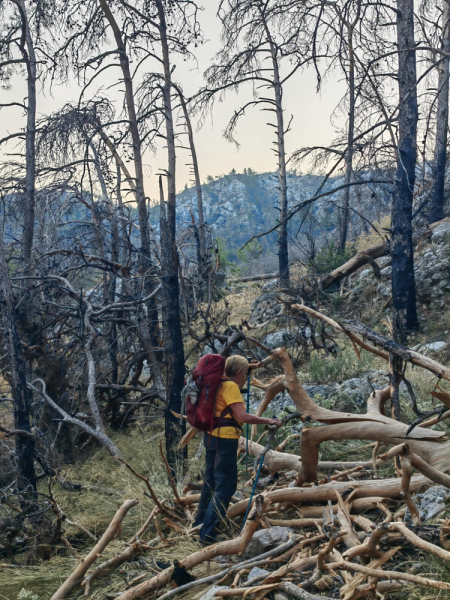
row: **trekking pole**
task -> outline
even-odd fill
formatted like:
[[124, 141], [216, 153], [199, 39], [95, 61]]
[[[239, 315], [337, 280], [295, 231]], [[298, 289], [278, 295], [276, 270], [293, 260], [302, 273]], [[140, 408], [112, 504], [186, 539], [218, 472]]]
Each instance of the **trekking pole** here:
[[[245, 515], [241, 529], [241, 532], [245, 525], [250, 509], [255, 491], [257, 483], [258, 482], [265, 455], [270, 448], [270, 445], [272, 440], [279, 428], [279, 427], [274, 425], [269, 427], [269, 434], [268, 434], [265, 447], [261, 455], [260, 463], [258, 469]], [[294, 419], [302, 418], [300, 413], [294, 413], [289, 415], [281, 420], [281, 426]]]
[[[247, 413], [249, 413], [250, 403], [250, 369], [248, 369], [247, 376], [247, 404], [246, 409]], [[249, 425], [247, 422], [246, 427], [246, 471], [247, 473], [248, 465], [248, 456], [249, 434]], [[250, 362], [251, 359], [246, 359]]]

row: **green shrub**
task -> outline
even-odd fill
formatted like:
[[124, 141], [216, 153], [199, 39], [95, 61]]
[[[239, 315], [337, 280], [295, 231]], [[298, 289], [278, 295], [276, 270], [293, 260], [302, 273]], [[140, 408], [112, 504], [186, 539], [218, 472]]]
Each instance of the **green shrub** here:
[[310, 262], [310, 264], [318, 274], [326, 274], [332, 271], [347, 262], [356, 252], [354, 245], [348, 244], [343, 252], [339, 252], [335, 241], [331, 241], [328, 245], [322, 248]]
[[315, 383], [326, 384], [331, 384], [344, 381], [357, 375], [374, 367], [373, 354], [362, 351], [360, 362], [352, 348], [344, 348], [336, 355], [313, 354], [308, 367], [308, 371], [304, 374], [304, 378]]

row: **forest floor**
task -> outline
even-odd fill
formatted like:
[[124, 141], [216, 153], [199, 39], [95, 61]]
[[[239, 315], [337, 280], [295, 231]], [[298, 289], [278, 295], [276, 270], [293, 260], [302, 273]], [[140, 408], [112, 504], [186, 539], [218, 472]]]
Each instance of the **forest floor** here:
[[[120, 536], [108, 545], [102, 556], [102, 561], [114, 557], [127, 547], [127, 542], [145, 522], [154, 505], [146, 495], [146, 487], [123, 465], [109, 456], [105, 449], [92, 450], [77, 466], [67, 465], [60, 475], [66, 480], [82, 484], [89, 489], [69, 491], [56, 482], [51, 486], [54, 498], [69, 521], [80, 525], [98, 538], [102, 535], [120, 505], [126, 498], [137, 498], [140, 502], [130, 510], [123, 522]], [[48, 600], [91, 548], [94, 541], [77, 526], [64, 524], [65, 535], [78, 555], [71, 554], [64, 545], [57, 549], [50, 560], [31, 565], [25, 563], [25, 554], [0, 564], [0, 600]], [[112, 599], [136, 577], [151, 572], [157, 573], [176, 559], [180, 560], [200, 548], [197, 538], [169, 530], [161, 520], [158, 524], [169, 538], [167, 543], [126, 563], [106, 577], [93, 582], [90, 597], [97, 600]], [[163, 421], [154, 421], [151, 425], [134, 427], [122, 432], [110, 434], [128, 462], [140, 473], [149, 478], [158, 499], [173, 501], [173, 496], [161, 458], [159, 444], [163, 437]], [[300, 381], [311, 384], [332, 384], [356, 377], [370, 369], [386, 369], [386, 363], [363, 350], [359, 361], [348, 341], [340, 339], [341, 350], [335, 357], [312, 354], [309, 361], [298, 365], [297, 371]], [[450, 583], [450, 565], [412, 547], [408, 547], [395, 562], [395, 568]], [[321, 449], [321, 460], [371, 460], [372, 450], [367, 443], [358, 441], [323, 442]], [[226, 296], [230, 311], [230, 323], [236, 325], [249, 316], [252, 302], [260, 294], [260, 285], [251, 285]], [[328, 315], [356, 317], [371, 326], [379, 322], [383, 311], [368, 298], [364, 307], [330, 306]], [[408, 366], [406, 374], [416, 390], [421, 410], [429, 410], [433, 405], [429, 393], [436, 383], [429, 373]], [[424, 343], [433, 339], [436, 334], [450, 328], [450, 310], [443, 309], [438, 316], [427, 315], [427, 325], [414, 342]], [[450, 598], [449, 591], [412, 586], [389, 596], [389, 598], [421, 600]], [[204, 457], [196, 458], [199, 439], [195, 438], [189, 446], [188, 472], [179, 481], [179, 494], [186, 483], [200, 480]], [[239, 534], [242, 520], [224, 522], [221, 533], [224, 538], [233, 538]], [[250, 488], [246, 483], [251, 478], [241, 462], [239, 488], [245, 497], [249, 496]], [[200, 586], [177, 596], [180, 600], [198, 600], [208, 586]], [[199, 579], [207, 575], [207, 566], [204, 562], [193, 569], [192, 574]], [[402, 419], [408, 423], [415, 419], [409, 406], [402, 407]], [[441, 518], [450, 516], [446, 509], [425, 524], [434, 527]], [[387, 477], [395, 476], [392, 464], [382, 467], [379, 473]], [[284, 451], [299, 455], [298, 442], [292, 440]], [[213, 560], [208, 567], [213, 574], [223, 568], [223, 562]], [[156, 536], [157, 531], [153, 524], [144, 537], [147, 542]], [[298, 517], [293, 507], [283, 512], [282, 519]], [[445, 351], [438, 356], [441, 363], [448, 364], [449, 357]], [[286, 438], [286, 432], [278, 432], [274, 445]], [[394, 513], [402, 502], [393, 500], [390, 509]], [[48, 493], [48, 483], [41, 480], [40, 491]], [[337, 597], [338, 590], [326, 590], [330, 598]], [[308, 536], [317, 530], [313, 528], [300, 530]], [[438, 426], [449, 433], [446, 423]], [[450, 388], [441, 382], [443, 389]], [[355, 406], [354, 412], [362, 410]]]

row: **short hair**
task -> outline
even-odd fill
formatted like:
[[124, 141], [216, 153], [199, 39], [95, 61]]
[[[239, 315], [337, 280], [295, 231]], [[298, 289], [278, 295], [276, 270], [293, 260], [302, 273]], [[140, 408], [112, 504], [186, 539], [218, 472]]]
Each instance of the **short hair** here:
[[246, 358], [239, 355], [232, 355], [226, 359], [224, 372], [226, 376], [231, 377], [235, 376], [239, 370], [246, 371], [248, 370], [248, 362]]

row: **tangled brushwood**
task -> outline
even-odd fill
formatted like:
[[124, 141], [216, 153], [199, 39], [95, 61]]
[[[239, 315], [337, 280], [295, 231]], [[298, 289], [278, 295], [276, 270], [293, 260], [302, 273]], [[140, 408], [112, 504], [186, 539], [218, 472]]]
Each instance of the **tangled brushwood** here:
[[[99, 538], [84, 528], [84, 533], [93, 538], [90, 550], [80, 557], [64, 534], [66, 516], [56, 501], [50, 484], [46, 497], [41, 493], [23, 509], [24, 492], [16, 499], [5, 493], [5, 504], [13, 511], [10, 526], [1, 533], [18, 543], [20, 526], [34, 519], [44, 522], [52, 511], [57, 527], [47, 528], [47, 537], [35, 545], [42, 549], [58, 540], [77, 556], [77, 566], [52, 593], [51, 600], [59, 600], [81, 591], [86, 595], [99, 590], [112, 575], [129, 563], [139, 566], [112, 595], [120, 600], [150, 597], [165, 600], [180, 594], [193, 599], [211, 590], [209, 597], [250, 596], [259, 600], [270, 595], [277, 600], [289, 597], [307, 600], [373, 598], [408, 594], [419, 586], [442, 593], [443, 598], [450, 594], [450, 581], [420, 569], [421, 556], [432, 557], [444, 567], [450, 562], [450, 522], [423, 526], [413, 496], [436, 483], [450, 488], [449, 441], [444, 432], [430, 428], [448, 417], [448, 395], [442, 392], [439, 398], [444, 404], [438, 415], [421, 415], [412, 426], [395, 419], [396, 378], [386, 389], [374, 390], [368, 399], [366, 414], [344, 413], [323, 408], [312, 400], [299, 380], [286, 348], [277, 348], [257, 365], [258, 370], [278, 362], [284, 372], [266, 383], [253, 379], [250, 384], [265, 391], [256, 414], [262, 414], [280, 391], [287, 390], [298, 411], [283, 418], [283, 426], [299, 418], [304, 424], [300, 436], [301, 457], [281, 451], [292, 437], [280, 430], [278, 449], [272, 449], [274, 430], [266, 430], [257, 442], [253, 431], [249, 441], [249, 452], [255, 460], [252, 468], [241, 470], [241, 487], [246, 497], [235, 497], [227, 512], [229, 526], [224, 540], [200, 550], [197, 542], [198, 528], [191, 527], [201, 483], [190, 482], [181, 492], [160, 443], [159, 450], [169, 485], [164, 498], [155, 490], [152, 477], [142, 474], [123, 457], [116, 457], [121, 474], [128, 473], [145, 488], [143, 497], [125, 500]], [[303, 304], [289, 305], [289, 309], [313, 313], [349, 336], [357, 353], [361, 347], [387, 360], [392, 371], [395, 356], [408, 361], [450, 380], [450, 369], [365, 327], [363, 334], [370, 343], [360, 337], [362, 325], [348, 322], [340, 324]], [[319, 460], [320, 443], [331, 440], [372, 440], [372, 460], [347, 462]], [[126, 519], [141, 501], [149, 505], [147, 517], [133, 536], [121, 535]], [[262, 459], [269, 475], [259, 480], [256, 495], [249, 494]], [[190, 428], [178, 446], [182, 448], [195, 438], [197, 430]], [[392, 463], [391, 477], [382, 476], [385, 463]], [[103, 561], [102, 556], [113, 542], [115, 552]], [[241, 437], [238, 450], [245, 455], [246, 439]], [[390, 400], [392, 417], [386, 415], [385, 407]], [[183, 547], [190, 549], [184, 556], [179, 554]], [[59, 479], [65, 487], [75, 484]], [[391, 446], [382, 455], [381, 446]], [[404, 370], [396, 374], [406, 380]], [[101, 492], [114, 494], [114, 489]]]

